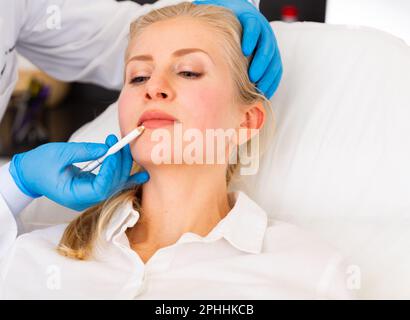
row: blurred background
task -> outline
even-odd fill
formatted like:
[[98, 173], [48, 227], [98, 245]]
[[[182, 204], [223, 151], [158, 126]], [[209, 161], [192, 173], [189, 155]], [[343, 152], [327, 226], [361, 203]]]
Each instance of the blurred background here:
[[[14, 91], [13, 96], [6, 113], [0, 124], [0, 163], [7, 161], [13, 154], [25, 151], [47, 142], [60, 141], [66, 141], [72, 133], [84, 124], [92, 120], [105, 110], [108, 106], [117, 100], [119, 92], [105, 89], [96, 85], [76, 83], [64, 83], [51, 78], [20, 56], [19, 81]], [[311, 21], [327, 23], [361, 25], [373, 27], [386, 31], [400, 37], [410, 44], [410, 0], [261, 0], [260, 9], [269, 21], [280, 20], [290, 23], [301, 21]], [[155, 0], [134, 1], [142, 4], [155, 2]]]

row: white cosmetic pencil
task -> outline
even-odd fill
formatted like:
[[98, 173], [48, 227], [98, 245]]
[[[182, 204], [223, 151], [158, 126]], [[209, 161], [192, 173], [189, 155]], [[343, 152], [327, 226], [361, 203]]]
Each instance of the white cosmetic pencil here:
[[110, 147], [106, 154], [98, 159], [91, 162], [86, 165], [82, 170], [83, 171], [90, 172], [94, 170], [101, 165], [105, 158], [119, 151], [129, 143], [133, 140], [135, 139], [142, 134], [145, 128], [143, 124], [132, 131], [114, 145]]

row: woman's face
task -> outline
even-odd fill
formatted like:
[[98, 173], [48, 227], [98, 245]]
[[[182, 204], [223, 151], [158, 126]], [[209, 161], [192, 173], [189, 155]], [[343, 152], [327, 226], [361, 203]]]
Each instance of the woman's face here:
[[[177, 123], [182, 129], [182, 135], [188, 129], [197, 129], [205, 135], [205, 129], [221, 129], [238, 128], [241, 121], [240, 107], [233, 102], [234, 88], [228, 65], [224, 56], [223, 48], [215, 40], [216, 34], [205, 25], [189, 17], [180, 17], [164, 21], [158, 22], [151, 25], [132, 41], [126, 63], [125, 76], [125, 83], [119, 99], [119, 116], [121, 135], [125, 135], [138, 126], [141, 115], [145, 112], [151, 110], [162, 111], [175, 118], [180, 122], [168, 122], [148, 121], [145, 125], [145, 132], [136, 140], [131, 143], [131, 150], [134, 160], [145, 168], [152, 163], [151, 153], [158, 141], [152, 141], [151, 136], [158, 129], [167, 130], [171, 139], [177, 139], [174, 135], [174, 128]], [[178, 148], [183, 148], [191, 142], [185, 141], [179, 147], [175, 143], [172, 147], [173, 152]]]

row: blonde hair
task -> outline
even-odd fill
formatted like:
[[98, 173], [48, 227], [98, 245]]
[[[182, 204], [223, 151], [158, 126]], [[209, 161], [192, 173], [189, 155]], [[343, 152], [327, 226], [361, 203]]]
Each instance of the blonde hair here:
[[[220, 6], [198, 5], [188, 2], [178, 4], [154, 10], [134, 21], [130, 26], [129, 45], [126, 54], [126, 58], [133, 39], [134, 39], [153, 23], [179, 17], [191, 17], [206, 24], [217, 34], [225, 53], [231, 71], [236, 93], [235, 99], [243, 104], [248, 105], [262, 101], [266, 111], [265, 124], [258, 134], [260, 142], [259, 158], [265, 150], [267, 143], [272, 138], [274, 126], [270, 101], [263, 95], [249, 79], [248, 74], [248, 69], [252, 56], [247, 58], [243, 55], [241, 47], [242, 27], [235, 15], [229, 10]], [[92, 253], [98, 239], [116, 211], [123, 203], [131, 201], [135, 209], [141, 213], [140, 201], [142, 189], [141, 185], [137, 185], [119, 192], [103, 202], [90, 208], [75, 219], [67, 226], [57, 249], [60, 254], [72, 258], [82, 260], [89, 258]], [[226, 173], [226, 183], [230, 184], [239, 168], [241, 153], [237, 152], [237, 164], [229, 164]], [[140, 172], [141, 168], [134, 163], [132, 173]], [[246, 143], [251, 142], [254, 137]]]

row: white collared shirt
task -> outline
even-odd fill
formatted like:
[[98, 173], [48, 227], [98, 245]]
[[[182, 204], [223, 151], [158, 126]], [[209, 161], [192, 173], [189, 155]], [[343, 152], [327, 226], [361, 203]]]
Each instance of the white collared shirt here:
[[125, 203], [117, 211], [108, 225], [93, 259], [85, 261], [74, 260], [57, 254], [56, 248], [67, 225], [63, 224], [21, 235], [16, 239], [16, 223], [4, 200], [0, 197], [0, 290], [2, 299], [199, 299], [300, 299], [353, 298], [352, 293], [346, 288], [345, 267], [339, 253], [298, 228], [287, 223], [268, 219], [266, 212], [244, 193], [239, 191], [228, 194], [234, 207], [205, 238], [189, 232], [182, 235], [175, 244], [159, 249], [145, 265], [137, 253], [130, 248], [125, 230], [136, 224], [140, 214], [133, 209], [131, 202]]

